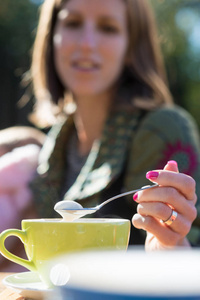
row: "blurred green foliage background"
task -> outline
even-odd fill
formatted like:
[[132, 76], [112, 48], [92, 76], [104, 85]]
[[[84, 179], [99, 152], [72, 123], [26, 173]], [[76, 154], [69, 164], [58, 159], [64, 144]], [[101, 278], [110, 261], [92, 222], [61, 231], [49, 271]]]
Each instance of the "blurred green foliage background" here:
[[[187, 109], [194, 117], [200, 128], [200, 0], [147, 0], [151, 2], [155, 10], [160, 40], [167, 72], [170, 88], [174, 98], [175, 102]], [[24, 95], [25, 87], [22, 83], [22, 79], [28, 78], [28, 71], [30, 64], [32, 44], [34, 40], [36, 27], [39, 14], [39, 6], [43, 0], [0, 0], [0, 129], [17, 124], [24, 125], [30, 125], [27, 116], [33, 108], [33, 99]]]
[[167, 71], [168, 79], [171, 91], [173, 95], [175, 102], [187, 109], [194, 117], [200, 128], [200, 0], [150, 0], [155, 10], [158, 28], [165, 64]]

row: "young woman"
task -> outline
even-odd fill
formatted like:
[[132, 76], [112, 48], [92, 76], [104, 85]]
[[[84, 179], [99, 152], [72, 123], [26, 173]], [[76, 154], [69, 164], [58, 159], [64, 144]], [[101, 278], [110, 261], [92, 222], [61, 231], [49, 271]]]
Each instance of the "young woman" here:
[[[180, 246], [190, 246], [190, 242], [198, 244], [199, 234], [196, 201], [195, 180], [200, 183], [199, 146], [198, 133], [194, 121], [186, 111], [174, 105], [166, 82], [166, 78], [157, 38], [154, 17], [146, 0], [46, 0], [42, 7], [33, 54], [32, 74], [36, 100], [36, 109], [31, 118], [41, 126], [54, 125], [50, 131], [48, 139], [41, 152], [38, 176], [32, 184], [32, 189], [40, 217], [55, 217], [54, 204], [62, 199], [78, 201], [85, 207], [93, 206], [116, 194], [149, 184], [149, 180], [158, 183], [159, 187], [137, 193], [133, 197], [128, 197], [114, 201], [94, 215], [94, 217], [121, 217], [133, 219], [130, 244], [146, 244], [147, 249], [159, 249]], [[196, 194], [200, 193], [198, 185]]]

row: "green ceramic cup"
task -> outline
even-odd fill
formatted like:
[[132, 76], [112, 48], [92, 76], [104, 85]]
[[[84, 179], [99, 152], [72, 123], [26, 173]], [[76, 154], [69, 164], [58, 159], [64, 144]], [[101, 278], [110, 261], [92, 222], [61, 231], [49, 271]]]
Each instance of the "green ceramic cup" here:
[[[49, 281], [48, 274], [43, 273], [44, 267], [53, 259], [58, 256], [68, 253], [84, 251], [91, 249], [106, 250], [111, 249], [122, 250], [126, 250], [128, 245], [130, 232], [130, 221], [125, 219], [89, 219], [81, 219], [71, 222], [65, 222], [61, 219], [36, 219], [22, 220], [22, 230], [14, 229], [10, 229], [3, 231], [0, 235], [0, 253], [9, 260], [23, 266], [29, 270], [38, 273], [43, 281], [50, 285]], [[25, 251], [28, 259], [23, 259], [13, 254], [6, 249], [5, 244], [5, 239], [10, 236], [15, 236], [19, 238], [24, 245]]]

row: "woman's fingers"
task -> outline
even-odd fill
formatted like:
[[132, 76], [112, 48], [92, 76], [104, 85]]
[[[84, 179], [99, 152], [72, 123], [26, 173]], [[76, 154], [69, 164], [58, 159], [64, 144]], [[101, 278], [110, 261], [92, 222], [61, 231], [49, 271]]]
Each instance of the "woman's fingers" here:
[[[132, 198], [138, 203], [137, 212], [133, 217], [132, 222], [135, 227], [147, 231], [149, 237], [151, 234], [154, 240], [150, 241], [158, 244], [156, 245], [174, 246], [183, 244], [185, 237], [190, 231], [192, 223], [196, 217], [197, 213], [195, 206], [197, 199], [195, 191], [195, 182], [193, 178], [185, 174], [179, 173], [178, 167], [175, 161], [169, 161], [163, 170], [155, 170], [147, 173], [147, 178], [150, 180], [159, 184], [159, 186], [148, 190], [144, 190], [137, 193]], [[173, 209], [177, 214], [175, 219], [169, 226], [165, 222], [171, 217]]]
[[160, 202], [159, 203], [153, 202], [146, 202], [148, 203], [143, 202], [143, 203], [138, 204], [137, 209], [138, 214], [142, 215], [143, 216], [147, 216], [147, 215], [151, 216], [160, 220], [164, 220], [165, 221], [169, 219], [171, 215], [172, 211], [172, 210], [169, 206], [164, 204]]
[[158, 203], [172, 207], [180, 213], [183, 214], [187, 213], [188, 215], [192, 214], [191, 219], [193, 219], [193, 210], [194, 204], [196, 201], [195, 193], [193, 196], [193, 201], [188, 200], [178, 191], [175, 188], [171, 187], [159, 186], [161, 187], [157, 187], [147, 190], [145, 190], [141, 191], [134, 195], [134, 200], [138, 203]]
[[142, 202], [144, 203], [138, 204], [137, 211], [141, 216], [145, 218], [147, 216], [157, 219], [160, 223], [158, 223], [159, 226], [163, 226], [166, 227], [166, 226], [171, 230], [178, 233], [183, 237], [187, 235], [191, 229], [191, 225], [194, 220], [196, 217], [196, 210], [192, 204], [190, 210], [192, 211], [186, 216], [182, 214], [176, 210], [177, 214], [176, 218], [170, 226], [166, 225], [165, 223], [161, 222], [161, 220], [166, 221], [171, 217], [172, 213], [172, 208], [160, 202], [161, 203], [146, 203]]
[[173, 160], [169, 161], [168, 161], [164, 168], [164, 170], [172, 171], [178, 173], [179, 172], [177, 162]]
[[178, 244], [179, 240], [183, 238], [180, 234], [175, 232], [171, 230], [165, 226], [161, 226], [161, 225], [160, 221], [150, 216], [142, 216], [138, 214], [135, 214], [132, 219], [132, 222], [135, 227], [139, 229], [142, 229], [152, 234], [161, 244], [169, 246], [173, 246]]
[[178, 173], [171, 171], [163, 170], [159, 170], [157, 171], [152, 171], [148, 172], [146, 176], [150, 180], [159, 184], [160, 186], [171, 187], [175, 190], [179, 191], [187, 200], [191, 200], [195, 202], [196, 204], [197, 198], [195, 192], [195, 188], [196, 184], [194, 179], [186, 174]]

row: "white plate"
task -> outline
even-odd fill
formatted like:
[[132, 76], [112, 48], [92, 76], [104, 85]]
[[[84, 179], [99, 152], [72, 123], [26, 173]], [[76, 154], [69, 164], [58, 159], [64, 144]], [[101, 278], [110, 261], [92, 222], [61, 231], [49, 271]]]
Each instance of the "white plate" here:
[[47, 288], [45, 284], [41, 281], [38, 274], [33, 272], [21, 272], [23, 273], [18, 273], [10, 275], [4, 278], [2, 282], [7, 287], [11, 288], [21, 295], [21, 296], [29, 298], [36, 300], [40, 300], [44, 299], [49, 296], [52, 292], [52, 290]]
[[[61, 263], [67, 266], [70, 271], [70, 277], [66, 286], [60, 288], [65, 296], [60, 299], [68, 299], [68, 294], [73, 299], [121, 299], [128, 299], [124, 297], [139, 295], [155, 299], [157, 297], [164, 299], [166, 297], [173, 299], [178, 297], [187, 298], [200, 299], [200, 249], [195, 250], [193, 249], [187, 250], [179, 249], [175, 250], [146, 252], [136, 247], [134, 247], [126, 252], [119, 251], [89, 252], [72, 254], [60, 259]], [[80, 290], [85, 292], [82, 297]], [[97, 297], [90, 297], [96, 293]]]

